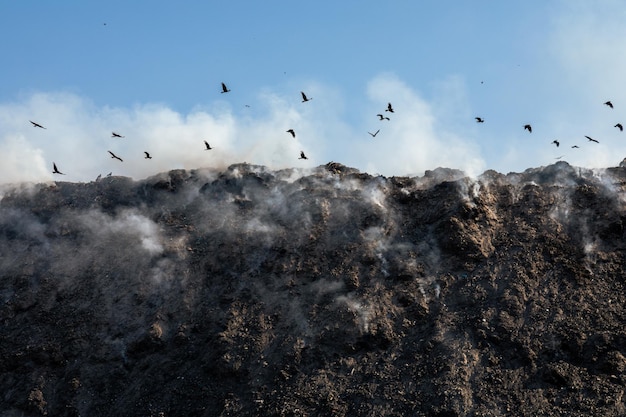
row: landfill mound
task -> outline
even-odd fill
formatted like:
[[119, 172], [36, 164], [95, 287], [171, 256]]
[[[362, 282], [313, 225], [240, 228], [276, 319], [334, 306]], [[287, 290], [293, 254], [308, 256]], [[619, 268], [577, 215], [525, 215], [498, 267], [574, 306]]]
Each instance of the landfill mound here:
[[507, 175], [489, 170], [476, 179], [450, 168], [427, 171], [423, 177], [376, 177], [334, 162], [311, 170], [270, 170], [262, 166], [236, 164], [221, 172], [206, 169], [173, 171], [138, 181], [122, 177], [107, 177], [91, 183], [57, 183], [4, 187], [0, 209], [0, 415], [5, 416], [467, 416], [625, 416], [626, 369], [625, 167], [589, 170], [560, 163]]

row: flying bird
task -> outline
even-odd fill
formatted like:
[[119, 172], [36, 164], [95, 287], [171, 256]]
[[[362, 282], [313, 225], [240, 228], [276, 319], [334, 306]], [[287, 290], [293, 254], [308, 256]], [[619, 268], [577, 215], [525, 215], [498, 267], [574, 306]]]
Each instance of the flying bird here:
[[308, 159], [304, 153], [305, 152], [301, 151], [300, 156], [301, 157], [297, 159]]
[[390, 120], [390, 118], [382, 115], [383, 114], [377, 114], [377, 115], [381, 121], [384, 120]]
[[296, 136], [295, 131], [292, 129], [288, 129], [286, 132], [290, 133], [292, 136], [293, 137], [295, 138]]
[[226, 93], [231, 91], [232, 90], [228, 89], [224, 82], [221, 83], [222, 89], [221, 93]]
[[611, 101], [607, 101], [604, 103], [602, 104], [609, 106], [607, 107], [613, 108], [613, 105]]
[[384, 111], [387, 111], [393, 113], [394, 111], [392, 107], [391, 103], [388, 103], [387, 109]]
[[554, 158], [558, 160], [559, 159], [563, 158], [564, 156], [565, 155], [561, 155], [561, 156]]
[[578, 148], [580, 147], [576, 145], [572, 145], [574, 146], [571, 146], [571, 148]]
[[475, 117], [476, 122], [479, 123], [484, 123], [484, 119], [480, 117]]
[[95, 180], [97, 182], [101, 179], [102, 175], [100, 174], [99, 173]]
[[213, 149], [206, 140], [204, 142], [205, 146], [205, 150], [211, 150]]
[[598, 143], [600, 142], [590, 137], [585, 135], [586, 138], [590, 141], [597, 143]]
[[558, 148], [560, 144], [559, 141], [555, 140], [552, 142], [551, 143], [556, 145]]
[[51, 173], [56, 174], [65, 175], [65, 174], [59, 171], [55, 163], [53, 161], [53, 172]]
[[122, 135], [115, 132], [112, 132], [112, 137], [122, 138], [126, 137]]
[[46, 128], [39, 124], [35, 122], [29, 120], [30, 122], [33, 126], [34, 127], [43, 128], [41, 129], [46, 129]]
[[614, 127], [616, 127], [621, 131], [623, 131], [623, 125], [621, 123], [617, 123]]
[[151, 155], [147, 152], [145, 151], [144, 150], [145, 158], [146, 159], [152, 159]]
[[307, 98], [306, 94], [303, 92], [301, 92], [302, 98], [303, 99], [302, 102], [306, 102], [312, 100], [312, 98]]
[[368, 133], [373, 137], [377, 137], [375, 136], [379, 133], [380, 129], [378, 130], [374, 133], [372, 133], [368, 131]]
[[528, 130], [530, 134], [531, 132], [532, 134], [532, 128], [530, 124], [526, 124], [525, 126], [524, 124], [524, 129]]
[[121, 162], [123, 162], [123, 160], [112, 152], [111, 151], [107, 151], [110, 153], [111, 157], [111, 158], [119, 160]]

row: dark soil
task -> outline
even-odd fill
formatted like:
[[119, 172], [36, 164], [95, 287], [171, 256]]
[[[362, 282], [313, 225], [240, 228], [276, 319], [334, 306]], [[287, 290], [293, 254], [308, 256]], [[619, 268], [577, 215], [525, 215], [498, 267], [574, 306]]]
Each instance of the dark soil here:
[[63, 182], [5, 189], [0, 210], [0, 416], [40, 416], [620, 416], [626, 414], [626, 271], [625, 267], [626, 167], [592, 171], [559, 164], [505, 175], [490, 171], [473, 180], [454, 170], [438, 169], [416, 178], [378, 178], [332, 162], [309, 173], [240, 164], [223, 171], [174, 171], [141, 181], [116, 176], [85, 184]]

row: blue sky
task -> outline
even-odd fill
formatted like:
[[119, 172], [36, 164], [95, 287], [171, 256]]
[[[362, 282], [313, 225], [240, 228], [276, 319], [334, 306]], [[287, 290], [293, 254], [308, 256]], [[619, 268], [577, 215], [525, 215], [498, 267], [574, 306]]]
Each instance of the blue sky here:
[[[240, 161], [276, 167], [314, 167], [334, 160], [376, 175], [420, 175], [439, 166], [461, 169], [474, 176], [489, 168], [505, 173], [554, 163], [558, 156], [575, 166], [596, 167], [616, 166], [626, 154], [626, 135], [613, 126], [620, 121], [626, 126], [626, 3], [622, 1], [408, 1], [233, 1], [229, 2], [183, 1], [60, 1], [46, 3], [28, 0], [0, 3], [0, 26], [2, 66], [0, 81], [0, 178], [4, 181], [90, 180], [107, 172], [141, 178], [171, 169], [227, 166]], [[67, 176], [53, 177], [51, 170], [53, 160]], [[314, 99], [302, 104], [299, 91], [304, 91]], [[225, 82], [232, 92], [220, 94], [220, 82]], [[125, 159], [123, 163], [109, 157], [108, 149]], [[46, 130], [31, 127], [29, 119], [43, 124]], [[584, 134], [599, 139], [600, 145], [586, 141]], [[383, 112], [390, 101], [395, 109], [393, 114]], [[391, 120], [379, 121], [375, 114], [387, 114]], [[527, 122], [534, 127], [531, 135], [522, 128]], [[111, 138], [112, 130], [125, 135], [123, 139]], [[153, 160], [143, 160], [143, 151], [151, 152]], [[216, 149], [204, 151], [204, 139]], [[284, 131], [291, 128], [296, 130], [296, 139]], [[602, 104], [607, 100], [614, 102], [614, 110]], [[298, 160], [301, 149], [310, 159]], [[475, 116], [484, 117], [485, 123], [475, 123]], [[381, 130], [374, 139], [367, 133]]]

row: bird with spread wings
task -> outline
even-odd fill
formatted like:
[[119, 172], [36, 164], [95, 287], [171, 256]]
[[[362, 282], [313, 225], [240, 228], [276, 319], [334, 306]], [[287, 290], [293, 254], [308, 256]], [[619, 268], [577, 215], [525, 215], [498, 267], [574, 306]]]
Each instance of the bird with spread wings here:
[[123, 162], [123, 160], [112, 152], [110, 151], [107, 152], [111, 155], [111, 158], [119, 160], [121, 162]]

